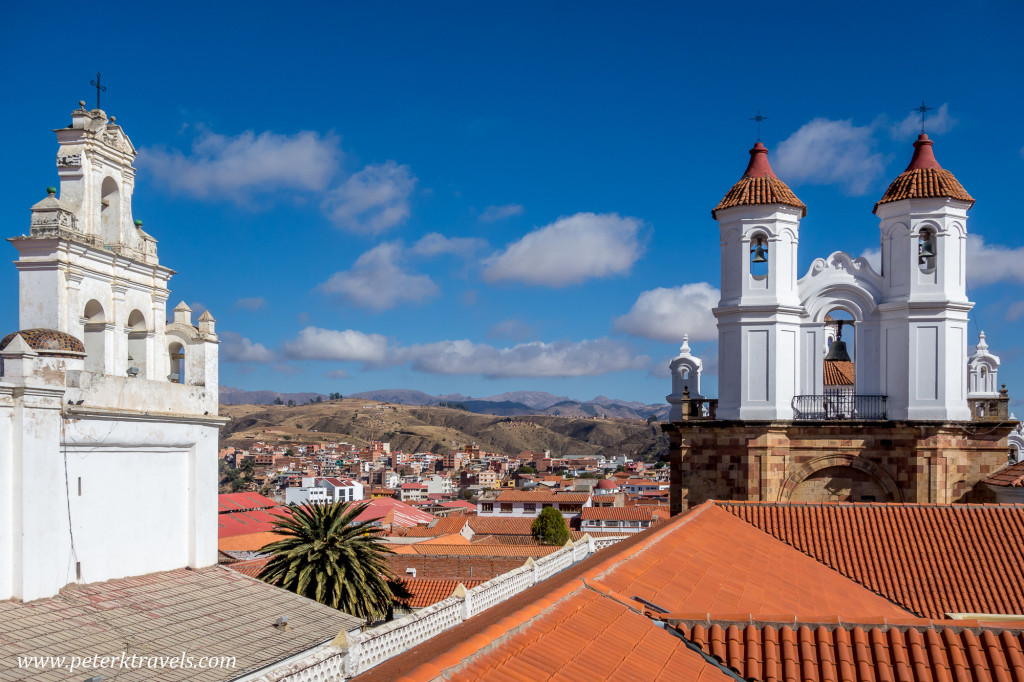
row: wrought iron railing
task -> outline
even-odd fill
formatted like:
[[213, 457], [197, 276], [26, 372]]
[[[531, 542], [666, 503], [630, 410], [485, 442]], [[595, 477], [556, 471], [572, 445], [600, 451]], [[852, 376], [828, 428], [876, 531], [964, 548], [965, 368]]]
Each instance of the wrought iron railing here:
[[800, 395], [793, 398], [792, 404], [795, 420], [887, 420], [886, 395], [840, 394], [825, 395]]

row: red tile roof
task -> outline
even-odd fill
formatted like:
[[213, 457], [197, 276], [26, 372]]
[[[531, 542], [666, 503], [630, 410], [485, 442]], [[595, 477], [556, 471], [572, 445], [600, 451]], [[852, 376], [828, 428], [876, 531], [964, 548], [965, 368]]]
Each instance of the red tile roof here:
[[853, 386], [855, 383], [855, 364], [851, 362], [835, 360], [827, 360], [823, 362], [823, 378], [825, 386], [843, 386], [848, 385]]
[[259, 532], [251, 534], [239, 535], [218, 539], [218, 550], [223, 551], [257, 552], [268, 544], [282, 539], [281, 535], [270, 532]]
[[717, 211], [738, 206], [781, 204], [801, 209], [802, 215], [806, 216], [806, 207], [783, 181], [779, 180], [772, 170], [767, 159], [767, 150], [761, 142], [757, 142], [750, 151], [751, 158], [743, 177], [730, 190], [712, 211], [712, 217], [716, 218]]
[[461, 583], [466, 589], [471, 589], [485, 581], [478, 580], [466, 580], [431, 578], [402, 578], [405, 587], [413, 595], [408, 601], [410, 608], [423, 608], [430, 606], [451, 596], [457, 586]]
[[277, 507], [270, 509], [245, 512], [223, 513], [218, 514], [218, 538], [224, 538], [272, 530], [277, 519], [290, 515], [290, 510], [286, 507]]
[[225, 567], [251, 577], [258, 578], [260, 572], [269, 561], [271, 557], [267, 556], [262, 558], [236, 562], [228, 564], [223, 564]]
[[[886, 598], [923, 617], [942, 618], [951, 613], [1024, 614], [1024, 590], [1018, 588], [1020, 576], [1024, 576], [1024, 505], [943, 505], [850, 503], [799, 504], [720, 502], [716, 505]], [[863, 610], [844, 609], [843, 613], [869, 613]]]
[[474, 533], [488, 535], [532, 535], [532, 524], [534, 519], [522, 517], [515, 518], [511, 517], [503, 517], [477, 516], [468, 518], [469, 524]]
[[876, 626], [828, 623], [771, 623], [682, 621], [675, 625], [677, 631], [704, 652], [748, 680], [827, 680], [835, 682], [860, 682], [864, 680], [896, 680], [908, 682], [937, 682], [941, 680], [1024, 680], [1024, 633], [1020, 629], [999, 631], [982, 628], [884, 625]]
[[437, 518], [432, 515], [393, 498], [382, 497], [362, 502], [367, 507], [356, 517], [356, 521], [375, 520], [380, 520], [384, 523], [391, 523], [402, 526], [412, 527], [422, 523], [429, 523]]
[[254, 492], [243, 492], [239, 493], [218, 494], [218, 500], [219, 512], [221, 513], [255, 509], [266, 509], [281, 506], [278, 502]]
[[463, 508], [471, 512], [477, 512], [477, 505], [471, 502], [464, 500], [457, 500], [455, 501], [451, 501], [441, 502], [439, 506], [451, 508]]
[[394, 548], [400, 553], [415, 554], [433, 556], [439, 555], [450, 556], [475, 556], [520, 557], [525, 558], [545, 556], [561, 549], [561, 546], [537, 545], [480, 544], [476, 543], [456, 544], [435, 544], [429, 541]]
[[547, 490], [525, 491], [513, 490], [501, 491], [496, 499], [499, 502], [534, 502], [557, 503], [584, 503], [591, 498], [590, 493], [557, 493]]
[[436, 519], [425, 526], [416, 526], [407, 529], [404, 534], [405, 537], [434, 537], [443, 535], [460, 533], [470, 518], [463, 515], [454, 516]]
[[1024, 486], [1024, 460], [1022, 462], [1006, 467], [1000, 470], [984, 479], [984, 482], [991, 485], [1006, 487], [1015, 487]]
[[631, 507], [587, 507], [582, 510], [581, 520], [617, 520], [650, 521], [654, 515], [654, 509], [650, 506], [633, 506]]
[[875, 204], [875, 211], [882, 204], [906, 199], [921, 198], [950, 198], [974, 204], [974, 200], [967, 192], [951, 172], [942, 168], [935, 159], [932, 147], [933, 143], [923, 132], [914, 144], [915, 150], [912, 160], [907, 169], [892, 182], [881, 199]]

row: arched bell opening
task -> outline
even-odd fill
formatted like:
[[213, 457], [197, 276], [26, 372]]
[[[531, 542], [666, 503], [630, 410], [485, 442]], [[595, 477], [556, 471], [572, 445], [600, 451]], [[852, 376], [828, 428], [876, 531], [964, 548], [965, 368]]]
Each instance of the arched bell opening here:
[[147, 347], [148, 327], [144, 314], [136, 308], [129, 316], [127, 327], [127, 351], [126, 366], [125, 370], [128, 376], [145, 378], [147, 365]]
[[100, 211], [100, 236], [105, 244], [114, 244], [120, 242], [120, 190], [116, 181], [111, 177], [105, 177], [101, 186]]
[[84, 322], [84, 331], [83, 338], [86, 354], [84, 366], [86, 371], [101, 373], [106, 372], [105, 360], [107, 327], [105, 312], [101, 303], [94, 299], [86, 304], [83, 314]]
[[184, 346], [180, 343], [176, 342], [170, 344], [168, 348], [170, 367], [170, 372], [167, 379], [172, 383], [177, 383], [181, 384], [185, 383], [186, 378], [185, 373], [185, 351]]
[[753, 280], [759, 283], [763, 282], [767, 285], [770, 264], [769, 241], [768, 236], [765, 232], [757, 231], [752, 234], [750, 240], [750, 274]]

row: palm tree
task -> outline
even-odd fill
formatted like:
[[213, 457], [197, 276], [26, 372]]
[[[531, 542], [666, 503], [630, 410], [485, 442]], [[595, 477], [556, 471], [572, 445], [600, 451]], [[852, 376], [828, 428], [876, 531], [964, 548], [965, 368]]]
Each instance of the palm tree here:
[[275, 522], [273, 532], [285, 537], [264, 547], [259, 551], [273, 555], [258, 575], [260, 579], [367, 620], [367, 624], [390, 617], [394, 606], [410, 596], [402, 582], [393, 575], [385, 557], [392, 552], [378, 537], [368, 532], [372, 521], [355, 521], [366, 505], [353, 503], [337, 503], [322, 505], [306, 503], [292, 508], [292, 513]]

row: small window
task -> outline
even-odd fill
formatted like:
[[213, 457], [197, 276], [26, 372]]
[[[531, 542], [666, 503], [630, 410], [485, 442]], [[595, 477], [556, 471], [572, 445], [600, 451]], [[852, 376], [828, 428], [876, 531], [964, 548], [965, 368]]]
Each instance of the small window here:
[[527, 512], [535, 512], [536, 510], [536, 503], [524, 503], [524, 511]]
[[487, 513], [493, 512], [494, 508], [494, 507], [493, 503], [482, 503], [482, 511], [485, 512], [489, 512]]
[[501, 503], [501, 513], [513, 513], [513, 505], [510, 503]]

